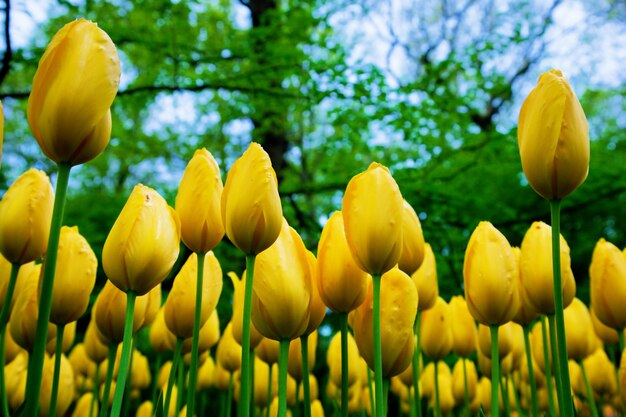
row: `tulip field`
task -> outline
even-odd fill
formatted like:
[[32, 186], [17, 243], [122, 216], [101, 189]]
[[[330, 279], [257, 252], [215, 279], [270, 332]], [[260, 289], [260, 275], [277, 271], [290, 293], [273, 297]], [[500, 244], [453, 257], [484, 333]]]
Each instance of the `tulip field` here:
[[[434, 417], [526, 417], [623, 416], [626, 411], [626, 250], [605, 236], [595, 236], [588, 266], [588, 290], [580, 291], [580, 276], [574, 277], [574, 253], [560, 227], [573, 220], [568, 203], [591, 176], [592, 140], [585, 110], [564, 71], [551, 68], [533, 75], [537, 81], [523, 101], [516, 121], [517, 141], [505, 143], [514, 150], [522, 184], [537, 194], [535, 204], [548, 215], [524, 220], [522, 239], [506, 236], [488, 216], [472, 219], [459, 254], [459, 285], [449, 285], [451, 277], [441, 274], [441, 245], [428, 234], [429, 217], [407, 197], [417, 191], [395, 180], [396, 171], [375, 158], [358, 161], [359, 171], [342, 179], [342, 188], [316, 234], [296, 228], [298, 212], [282, 195], [284, 176], [276, 170], [272, 148], [249, 138], [225, 171], [220, 153], [207, 142], [195, 146], [173, 193], [163, 193], [151, 182], [135, 183], [98, 248], [75, 225], [72, 193], [84, 165], [115, 149], [114, 103], [121, 97], [124, 56], [116, 45], [124, 43], [90, 20], [79, 18], [59, 26], [39, 56], [25, 108], [29, 129], [52, 172], [28, 166], [7, 188], [0, 201], [0, 367], [0, 417], [174, 417], [178, 416], [255, 417], [387, 416]], [[95, 198], [84, 211], [98, 209]]]

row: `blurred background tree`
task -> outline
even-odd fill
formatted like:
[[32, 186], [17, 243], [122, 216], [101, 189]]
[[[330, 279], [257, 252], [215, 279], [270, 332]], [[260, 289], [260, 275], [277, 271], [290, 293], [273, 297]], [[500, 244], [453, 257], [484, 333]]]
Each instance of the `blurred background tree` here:
[[[4, 0], [0, 93], [6, 116], [4, 159], [0, 177], [2, 191], [23, 171], [32, 165], [54, 175], [53, 166], [45, 160], [28, 128], [25, 111], [32, 77], [48, 40], [62, 25], [79, 16], [96, 21], [114, 39], [122, 59], [123, 77], [113, 108], [113, 133], [109, 147], [99, 158], [75, 170], [65, 222], [78, 225], [99, 256], [109, 230], [133, 186], [139, 181], [157, 189], [173, 204], [179, 179], [195, 148], [206, 147], [219, 161], [224, 174], [252, 139], [261, 143], [270, 154], [279, 179], [285, 215], [314, 251], [322, 226], [333, 210], [340, 209], [342, 193], [349, 179], [375, 160], [389, 166], [404, 195], [420, 215], [426, 239], [433, 246], [437, 259], [440, 289], [445, 298], [462, 292], [462, 264], [468, 237], [480, 220], [490, 220], [517, 246], [533, 220], [549, 220], [549, 207], [531, 190], [523, 176], [518, 154], [516, 128], [519, 107], [541, 72], [557, 66], [569, 75], [590, 121], [592, 159], [588, 181], [563, 205], [562, 232], [570, 246], [579, 297], [588, 301], [588, 267], [595, 242], [602, 236], [622, 247], [626, 246], [626, 77], [621, 69], [626, 53], [626, 2], [606, 0], [522, 1], [465, 0], [367, 1], [337, 0], [132, 0]], [[216, 249], [224, 270], [242, 271], [244, 261], [226, 240]], [[227, 279], [220, 311], [226, 318], [230, 308], [229, 283]]]

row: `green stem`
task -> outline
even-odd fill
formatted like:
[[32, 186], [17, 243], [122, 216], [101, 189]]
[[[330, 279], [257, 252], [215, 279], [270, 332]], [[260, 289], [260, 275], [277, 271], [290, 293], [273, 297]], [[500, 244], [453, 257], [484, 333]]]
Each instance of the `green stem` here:
[[440, 403], [439, 384], [438, 362], [439, 361], [435, 361], [434, 365], [435, 369], [434, 373], [435, 373], [434, 377], [435, 381], [435, 408], [434, 413], [435, 417], [441, 417]]
[[185, 364], [183, 360], [179, 364], [177, 371], [178, 375], [177, 374], [178, 379], [177, 384], [177, 393], [175, 415], [178, 415], [181, 409], [184, 390], [185, 385], [184, 382], [184, 372]]
[[500, 378], [499, 384], [503, 403], [504, 413], [505, 416], [510, 416], [510, 405], [508, 397], [508, 387], [506, 384], [507, 378], [504, 379]]
[[560, 412], [562, 414], [565, 406], [564, 403], [565, 400], [561, 380], [563, 374], [560, 359], [558, 356], [558, 349], [557, 344], [559, 343], [557, 340], [556, 330], [555, 315], [548, 315], [549, 333], [553, 370], [556, 383], [557, 398]]
[[161, 366], [162, 358], [162, 354], [157, 352], [156, 357], [156, 358], [152, 381], [152, 386], [151, 401], [153, 405], [156, 405], [158, 390], [157, 391], [158, 386], [157, 381], [158, 383], [158, 377], [157, 379]]
[[110, 392], [111, 383], [114, 369], [117, 350], [118, 345], [110, 345], [109, 348], [107, 362], [107, 371], [104, 389], [101, 404], [100, 412], [99, 417], [106, 417], [108, 413], [108, 407]]
[[133, 360], [134, 356], [133, 354], [136, 343], [135, 340], [135, 335], [131, 339], [131, 350], [129, 364], [129, 371], [126, 385], [125, 394], [125, 401], [123, 401], [122, 414], [124, 417], [128, 417], [130, 410], [131, 403], [132, 383], [132, 378]]
[[533, 360], [531, 352], [530, 340], [529, 336], [530, 330], [530, 326], [523, 326], [524, 337], [525, 351], [526, 356], [529, 379], [530, 388], [531, 392], [532, 417], [539, 417], [538, 404], [537, 399], [536, 384], [533, 366]]
[[383, 383], [383, 399], [384, 411], [385, 415], [387, 414], [388, 410], [388, 404], [387, 404], [390, 382], [389, 378], [384, 378]]
[[197, 271], [196, 288], [195, 311], [192, 338], [192, 346], [189, 373], [187, 404], [187, 413], [190, 417], [195, 415], [196, 388], [198, 372], [199, 343], [200, 323], [201, 319], [203, 278], [205, 255], [204, 253], [197, 253]]
[[11, 309], [11, 304], [20, 265], [16, 264], [12, 264], [11, 272], [0, 315], [0, 395], [1, 409], [4, 415], [9, 417], [8, 399], [7, 399], [5, 375], [3, 371], [5, 364], [6, 332], [7, 323]]
[[71, 166], [64, 163], [59, 163], [55, 197], [48, 241], [47, 251], [43, 268], [43, 276], [40, 286], [40, 295], [34, 347], [32, 353], [29, 358], [27, 378], [25, 393], [25, 406], [23, 416], [37, 416], [38, 412], [43, 366], [52, 301], [52, 295], [58, 250], [60, 231], [63, 220], [67, 188]]
[[420, 339], [421, 327], [421, 312], [418, 310], [414, 326], [414, 330], [416, 335], [417, 342], [415, 347], [412, 361], [412, 365], [414, 396], [414, 404], [417, 417], [422, 417], [422, 411], [419, 386], [420, 368], [420, 360], [419, 362], [421, 351]]
[[368, 366], [367, 370], [368, 386], [369, 390], [370, 408], [372, 416], [373, 417], [377, 417], [375, 407], [375, 402], [373, 384], [372, 373]]
[[560, 368], [564, 370], [558, 378], [558, 384], [560, 384], [563, 399], [563, 403], [560, 407], [562, 417], [573, 417], [574, 415], [570, 378], [568, 370], [568, 357], [567, 353], [563, 306], [562, 286], [561, 281], [560, 248], [560, 199], [550, 200], [552, 231], [552, 254], [554, 278], [554, 295], [558, 358], [553, 361], [560, 366], [555, 366], [555, 370]]
[[183, 345], [183, 338], [177, 338], [173, 357], [172, 362], [172, 366], [168, 378], [168, 383], [164, 406], [164, 412], [166, 416], [169, 415], [169, 408], [171, 400], [172, 389], [173, 387], [176, 374], [176, 370], [179, 362], [181, 358], [181, 354]]
[[341, 313], [339, 318], [340, 322], [341, 340], [341, 364], [342, 368], [341, 387], [341, 417], [348, 417], [348, 376], [349, 371], [348, 367], [349, 363], [348, 358], [348, 313]]
[[[510, 379], [513, 390], [512, 391], [515, 403], [515, 405], [518, 416], [525, 416], [526, 414], [522, 408], [517, 388], [515, 384], [515, 378]], [[509, 383], [509, 377], [508, 374], [506, 378], [507, 384], [507, 389], [508, 391]]]
[[57, 330], [55, 352], [55, 357], [54, 366], [53, 377], [50, 401], [49, 406], [49, 417], [55, 417], [56, 413], [56, 408], [58, 392], [58, 387], [60, 374], [61, 360], [62, 351], [63, 345], [63, 336], [65, 325], [57, 325]]
[[547, 333], [547, 327], [545, 317], [541, 318], [543, 348], [544, 362], [545, 375], [547, 384], [548, 396], [548, 401], [550, 413], [550, 417], [556, 417], [556, 408], [554, 400], [553, 380], [552, 378], [551, 363], [549, 351], [549, 343]]
[[584, 383], [588, 401], [591, 409], [592, 417], [599, 417], [598, 411], [593, 394], [587, 376], [584, 365], [585, 364], [581, 361], [578, 363], [580, 364], [583, 380]]
[[134, 310], [136, 295], [135, 291], [127, 291], [125, 322], [122, 346], [122, 351], [120, 361], [113, 402], [110, 417], [119, 417], [120, 415], [125, 389], [126, 381], [129, 369], [133, 332]]
[[382, 358], [382, 345], [380, 329], [380, 296], [381, 274], [372, 274], [373, 284], [373, 330], [374, 360], [376, 405], [375, 403], [376, 417], [384, 417], [383, 391]]
[[270, 413], [270, 407], [272, 400], [272, 368], [273, 368], [272, 364], [267, 364], [269, 365], [268, 380], [267, 389], [266, 410], [266, 417], [269, 417]]
[[255, 255], [246, 255], [246, 277], [244, 293], [244, 300], [242, 326], [242, 357], [240, 393], [239, 414], [240, 417], [248, 417], [250, 414], [251, 389], [250, 372], [250, 329], [251, 313], [252, 293], [254, 273]]
[[465, 411], [467, 414], [468, 417], [470, 413], [470, 408], [468, 384], [466, 365], [466, 360], [465, 358], [461, 358], [463, 366], [464, 389], [464, 399]]
[[93, 417], [94, 406], [98, 403], [95, 401], [97, 401], [99, 389], [99, 379], [100, 363], [96, 363], [95, 376], [95, 378], [93, 384], [93, 393], [90, 407], [89, 412], [89, 417]]
[[286, 399], [287, 389], [287, 376], [288, 356], [290, 340], [281, 340], [279, 347], [279, 388], [278, 395], [279, 393], [278, 412], [277, 417], [286, 417], [287, 405]]
[[230, 373], [229, 379], [229, 383], [227, 392], [226, 401], [227, 402], [226, 407], [226, 417], [231, 417], [232, 409], [232, 402], [233, 388], [234, 382], [233, 377], [233, 373]]
[[498, 326], [494, 325], [490, 326], [491, 342], [491, 354], [492, 376], [491, 381], [492, 385], [491, 400], [491, 413], [492, 417], [498, 417], [499, 413], [498, 388], [500, 379], [500, 377], [498, 334]]
[[[308, 335], [301, 337], [301, 344], [302, 366], [303, 381], [302, 382], [303, 391], [304, 413], [304, 417], [311, 417], [310, 387], [309, 375], [308, 354]], [[342, 385], [343, 383], [343, 376], [342, 378]]]
[[252, 417], [256, 417], [256, 408], [254, 398], [255, 400], [255, 354], [254, 349], [250, 349], [250, 364], [251, 362], [250, 370], [250, 387], [251, 395], [250, 393], [251, 403], [251, 408], [250, 412]]

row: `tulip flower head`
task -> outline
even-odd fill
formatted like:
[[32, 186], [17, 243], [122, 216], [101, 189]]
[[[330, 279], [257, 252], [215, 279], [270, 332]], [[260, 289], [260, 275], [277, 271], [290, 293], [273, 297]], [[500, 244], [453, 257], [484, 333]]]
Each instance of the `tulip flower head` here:
[[421, 315], [421, 348], [425, 355], [433, 360], [439, 360], [445, 358], [451, 350], [453, 345], [452, 320], [448, 304], [439, 296], [431, 309], [424, 311]]
[[398, 267], [410, 276], [420, 267], [424, 258], [424, 239], [420, 221], [415, 211], [405, 199], [403, 202], [403, 247]]
[[626, 325], [626, 290], [626, 258], [616, 246], [602, 238], [597, 243], [594, 249], [589, 272], [590, 276], [591, 305], [597, 318], [605, 325], [622, 332]]
[[422, 263], [418, 270], [413, 273], [411, 277], [416, 287], [418, 294], [418, 311], [422, 312], [431, 308], [434, 306], [439, 295], [438, 289], [437, 272], [436, 259], [432, 248], [430, 244], [426, 243], [424, 250], [424, 258]]
[[528, 182], [537, 193], [547, 200], [561, 199], [573, 192], [586, 179], [589, 167], [590, 145], [588, 124], [582, 107], [571, 87], [561, 71], [553, 69], [541, 75], [538, 84], [531, 92], [522, 105], [518, 125], [518, 142], [523, 169]]
[[471, 315], [463, 296], [453, 296], [448, 304], [449, 308], [450, 326], [452, 337], [452, 351], [459, 356], [466, 357], [476, 350], [477, 337], [476, 324], [474, 319]]
[[114, 224], [104, 244], [102, 258], [104, 271], [111, 282], [124, 292], [133, 291], [138, 295], [144, 295], [165, 279], [175, 263], [179, 253], [180, 237], [180, 222], [176, 213], [156, 191], [139, 183], [133, 190], [128, 200]]
[[66, 25], [52, 38], [41, 59], [34, 77], [27, 111], [28, 121], [32, 131], [44, 154], [54, 162], [75, 165], [84, 163], [96, 157], [108, 144], [111, 132], [111, 116], [110, 107], [117, 92], [120, 78], [120, 66], [119, 59], [115, 46], [107, 34], [94, 23], [83, 19], [78, 19]]

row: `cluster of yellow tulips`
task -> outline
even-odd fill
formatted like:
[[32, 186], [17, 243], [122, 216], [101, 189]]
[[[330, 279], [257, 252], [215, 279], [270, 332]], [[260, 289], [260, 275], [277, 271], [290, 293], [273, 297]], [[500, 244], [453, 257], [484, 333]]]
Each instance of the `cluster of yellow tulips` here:
[[[155, 190], [140, 184], [135, 187], [106, 239], [100, 259], [108, 280], [91, 307], [90, 321], [81, 343], [74, 344], [76, 322], [89, 307], [96, 277], [97, 257], [77, 228], [62, 226], [65, 197], [71, 167], [94, 159], [107, 145], [111, 130], [111, 107], [120, 79], [119, 59], [112, 40], [92, 22], [77, 20], [63, 27], [52, 40], [41, 59], [28, 104], [28, 121], [45, 155], [58, 164], [56, 191], [45, 174], [32, 168], [17, 179], [0, 201], [0, 369], [0, 399], [3, 416], [127, 416], [132, 400], [141, 405], [131, 412], [138, 416], [229, 415], [235, 402], [238, 415], [288, 415], [320, 416], [332, 409], [343, 416], [360, 412], [379, 417], [387, 415], [389, 390], [399, 398], [400, 411], [418, 417], [427, 405], [437, 417], [450, 412], [530, 415], [573, 416], [575, 410], [598, 417], [605, 409], [624, 410], [626, 366], [616, 371], [614, 343], [623, 351], [626, 320], [626, 254], [600, 238], [591, 261], [591, 310], [577, 298], [567, 242], [559, 233], [559, 202], [586, 179], [589, 159], [588, 125], [578, 100], [559, 71], [545, 72], [523, 105], [519, 122], [519, 144], [523, 168], [530, 185], [552, 204], [552, 225], [534, 222], [517, 249], [490, 222], [480, 222], [469, 239], [464, 264], [464, 293], [446, 302], [438, 294], [435, 254], [424, 238], [418, 216], [402, 195], [389, 170], [376, 162], [349, 181], [340, 210], [332, 214], [323, 228], [315, 256], [284, 218], [276, 178], [269, 155], [254, 142], [231, 167], [224, 186], [218, 165], [207, 149], [197, 150], [184, 172], [173, 209]], [[213, 250], [225, 236], [247, 257], [242, 277], [228, 273], [234, 287], [233, 314], [221, 335], [216, 306], [221, 294], [223, 272]], [[340, 318], [340, 331], [332, 337], [326, 356], [328, 381], [318, 381], [312, 373], [317, 347], [317, 330], [329, 309]], [[163, 304], [161, 286], [179, 257], [180, 240], [191, 250]], [[148, 327], [152, 352], [140, 352], [133, 343], [133, 334]], [[225, 392], [219, 405], [196, 404], [210, 388]], [[144, 354], [158, 358], [152, 367]]]

